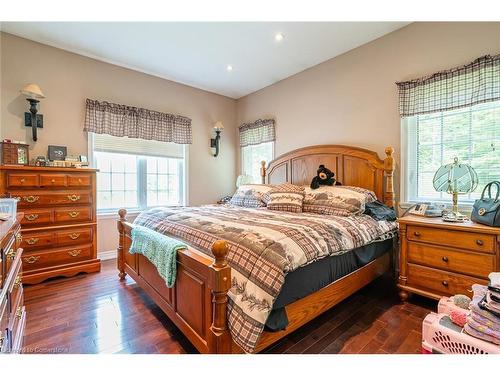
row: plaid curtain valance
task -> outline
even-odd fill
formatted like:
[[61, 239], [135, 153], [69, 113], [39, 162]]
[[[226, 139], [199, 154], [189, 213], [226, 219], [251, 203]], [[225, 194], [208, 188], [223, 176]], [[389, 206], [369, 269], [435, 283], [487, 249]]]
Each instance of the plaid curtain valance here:
[[263, 120], [260, 119], [252, 123], [247, 123], [243, 124], [239, 127], [240, 139], [240, 147], [243, 147], [251, 145], [256, 145], [268, 142], [275, 141], [275, 121], [271, 119], [267, 119]]
[[172, 142], [180, 144], [192, 144], [192, 138], [191, 119], [185, 117], [139, 108], [106, 102], [100, 102], [96, 100], [86, 99], [86, 112], [84, 128], [85, 131], [99, 134], [106, 134], [119, 137], [123, 137], [136, 138], [166, 142]]
[[500, 100], [500, 55], [492, 56], [488, 55], [479, 58], [467, 65], [436, 73], [426, 77], [405, 82], [396, 82], [399, 89], [399, 108], [401, 117], [451, 110], [492, 101]]

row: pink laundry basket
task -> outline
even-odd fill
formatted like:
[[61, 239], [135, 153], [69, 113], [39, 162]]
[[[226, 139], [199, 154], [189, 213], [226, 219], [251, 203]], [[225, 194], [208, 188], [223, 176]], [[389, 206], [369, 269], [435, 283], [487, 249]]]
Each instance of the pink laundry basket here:
[[462, 332], [461, 327], [455, 325], [447, 315], [443, 314], [430, 313], [424, 318], [422, 329], [422, 353], [431, 354], [429, 353], [454, 354], [500, 354], [500, 346], [475, 338]]

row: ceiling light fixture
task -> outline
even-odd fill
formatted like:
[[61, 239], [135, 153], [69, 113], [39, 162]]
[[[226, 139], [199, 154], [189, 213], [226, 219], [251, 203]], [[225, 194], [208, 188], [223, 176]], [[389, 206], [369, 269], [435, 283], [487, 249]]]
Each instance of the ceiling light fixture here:
[[233, 66], [231, 65], [227, 65], [226, 70], [228, 71], [232, 71], [233, 70]]
[[281, 33], [277, 33], [275, 36], [275, 40], [278, 42], [282, 41], [284, 39], [284, 35]]

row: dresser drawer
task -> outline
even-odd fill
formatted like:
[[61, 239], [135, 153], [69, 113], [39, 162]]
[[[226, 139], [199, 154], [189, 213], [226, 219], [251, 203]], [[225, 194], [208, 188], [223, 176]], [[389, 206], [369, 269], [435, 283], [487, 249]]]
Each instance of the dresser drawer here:
[[91, 207], [85, 207], [60, 208], [54, 209], [54, 220], [56, 223], [63, 222], [77, 222], [88, 221], [92, 219], [92, 211]]
[[24, 216], [21, 222], [21, 226], [30, 225], [34, 225], [47, 224], [52, 222], [52, 209], [39, 209], [37, 210], [24, 210]]
[[20, 317], [24, 302], [23, 288], [22, 285], [18, 285], [10, 294], [10, 305], [11, 303], [10, 311], [9, 328], [11, 331], [15, 331], [16, 325]]
[[24, 305], [16, 317], [16, 322], [14, 330], [11, 332], [12, 348], [12, 353], [17, 353], [17, 354], [21, 353], [23, 346], [25, 326], [26, 326], [26, 311]]
[[82, 229], [75, 229], [71, 230], [59, 231], [55, 233], [56, 240], [57, 246], [68, 245], [87, 243], [92, 242], [93, 237], [92, 236], [92, 228], [84, 228]]
[[92, 203], [92, 197], [90, 192], [73, 191], [61, 192], [31, 192], [11, 192], [11, 195], [19, 199], [18, 208], [26, 208], [42, 206], [80, 204], [88, 204]]
[[53, 233], [48, 232], [44, 231], [45, 232], [31, 232], [23, 234], [23, 237], [21, 245], [22, 249], [28, 250], [40, 247], [47, 246], [52, 246], [54, 243], [54, 237]]
[[494, 253], [495, 236], [481, 233], [476, 233], [452, 230], [432, 228], [432, 227], [413, 226], [409, 225], [407, 228], [407, 238], [412, 241], [429, 243], [460, 248], [464, 249], [490, 253]]
[[413, 263], [449, 271], [461, 273], [479, 277], [486, 278], [490, 272], [494, 272], [495, 261], [495, 257], [491, 255], [447, 249], [419, 243], [408, 242], [408, 262]]
[[472, 284], [485, 284], [486, 280], [467, 276], [417, 265], [409, 263], [408, 265], [407, 278], [407, 286], [420, 287], [423, 289], [432, 291], [436, 293], [448, 296], [456, 294], [464, 294], [472, 297], [471, 288]]
[[90, 187], [92, 184], [92, 178], [91, 174], [69, 174], [67, 177], [67, 182], [68, 182], [67, 186], [72, 187]]
[[38, 187], [39, 183], [39, 178], [38, 174], [25, 173], [25, 174], [16, 173], [12, 173], [7, 175], [7, 187]]
[[48, 174], [42, 173], [39, 177], [40, 186], [43, 187], [63, 187], [67, 186], [67, 176], [64, 174]]
[[30, 252], [29, 254], [23, 255], [22, 259], [23, 263], [23, 270], [26, 271], [63, 265], [74, 262], [77, 262], [87, 260], [91, 258], [92, 250], [92, 245], [90, 244], [85, 246], [72, 247], [60, 249], [54, 249], [35, 251]]

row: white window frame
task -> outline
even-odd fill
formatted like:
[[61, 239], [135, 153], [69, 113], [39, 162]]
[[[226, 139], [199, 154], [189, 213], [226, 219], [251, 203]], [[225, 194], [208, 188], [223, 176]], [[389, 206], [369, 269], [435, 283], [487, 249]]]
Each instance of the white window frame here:
[[[417, 200], [409, 198], [417, 194], [412, 194], [411, 190], [412, 188], [416, 189], [418, 187], [409, 184], [409, 165], [412, 157], [416, 157], [417, 152], [416, 145], [409, 142], [409, 134], [408, 130], [412, 127], [417, 126], [416, 121], [416, 116], [409, 116], [411, 117], [402, 118], [400, 123], [401, 137], [401, 156], [400, 185], [400, 206], [403, 208], [407, 208], [418, 202]], [[465, 213], [470, 213], [474, 202], [473, 200], [468, 200], [464, 197], [459, 196], [459, 209]], [[449, 198], [450, 199], [422, 198], [429, 202], [436, 203], [451, 208], [452, 206], [452, 197], [450, 193]]]
[[[245, 146], [243, 147], [240, 147], [239, 159], [240, 157], [240, 174], [244, 174], [244, 167], [243, 162], [244, 164], [243, 152], [244, 147], [247, 147], [249, 146]], [[276, 141], [273, 141], [264, 143], [272, 143], [272, 153], [271, 158], [268, 163], [273, 160], [274, 160], [275, 156], [275, 147]], [[259, 183], [261, 182], [260, 180]]]
[[[181, 190], [180, 205], [183, 206], [189, 204], [188, 185], [189, 145], [183, 145], [183, 166], [181, 169], [180, 180]], [[138, 202], [147, 202], [146, 190], [146, 178], [141, 178], [141, 176], [146, 177], [146, 160], [144, 159], [139, 161], [137, 173], [138, 179], [137, 183], [138, 195]], [[94, 141], [95, 137], [93, 133], [88, 132], [88, 158], [89, 166], [96, 169], [96, 162], [94, 154]], [[100, 218], [115, 217], [117, 209], [114, 208], [110, 209], [97, 209], [97, 216]], [[135, 208], [127, 208], [127, 212], [133, 214], [142, 212], [144, 210], [153, 207], [143, 206]]]

